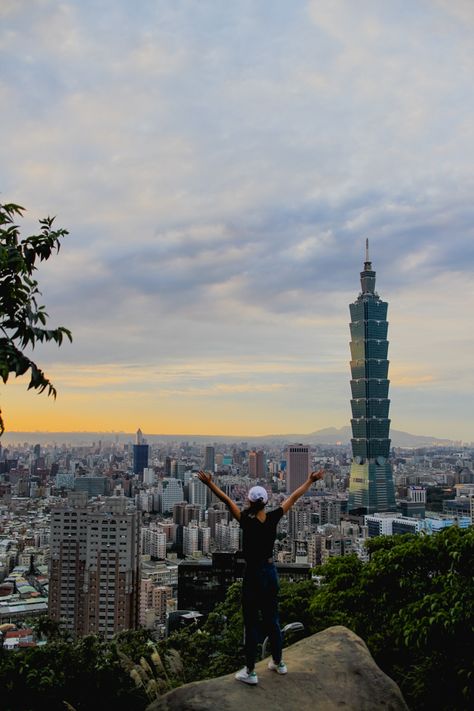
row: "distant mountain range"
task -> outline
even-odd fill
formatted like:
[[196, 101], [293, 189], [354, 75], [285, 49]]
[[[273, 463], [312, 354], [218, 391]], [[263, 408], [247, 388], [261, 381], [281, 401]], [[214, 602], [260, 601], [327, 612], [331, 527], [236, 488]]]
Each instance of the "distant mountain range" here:
[[[144, 433], [147, 441], [151, 443], [159, 441], [187, 441], [208, 444], [214, 442], [245, 442], [252, 446], [265, 442], [273, 443], [300, 442], [304, 444], [333, 445], [349, 445], [351, 437], [351, 429], [348, 425], [340, 428], [330, 427], [318, 430], [308, 434], [289, 434], [254, 436], [229, 436], [182, 434], [165, 435]], [[26, 442], [44, 444], [54, 442], [58, 444], [69, 443], [77, 445], [101, 441], [112, 441], [117, 439], [121, 443], [135, 441], [135, 433], [117, 432], [11, 432], [7, 431], [0, 440], [0, 445], [5, 446]], [[461, 442], [448, 439], [442, 439], [430, 436], [414, 435], [403, 431], [391, 430], [390, 434], [393, 447], [414, 448], [430, 446], [459, 446]]]
[[[282, 435], [278, 438], [290, 441], [296, 441], [308, 444], [349, 444], [352, 436], [351, 426], [345, 426], [340, 428], [331, 427], [322, 429], [305, 435]], [[460, 444], [450, 439], [442, 439], [430, 436], [415, 435], [402, 431], [391, 429], [390, 434], [393, 447], [414, 448], [428, 446], [447, 446]]]

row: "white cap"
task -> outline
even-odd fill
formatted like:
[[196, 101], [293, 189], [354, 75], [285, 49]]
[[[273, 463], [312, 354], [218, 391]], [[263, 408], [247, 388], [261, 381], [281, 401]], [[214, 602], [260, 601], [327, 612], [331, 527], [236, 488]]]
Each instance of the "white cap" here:
[[262, 500], [265, 505], [268, 501], [268, 494], [265, 488], [261, 486], [254, 486], [249, 490], [248, 495], [248, 499], [252, 502], [256, 502]]

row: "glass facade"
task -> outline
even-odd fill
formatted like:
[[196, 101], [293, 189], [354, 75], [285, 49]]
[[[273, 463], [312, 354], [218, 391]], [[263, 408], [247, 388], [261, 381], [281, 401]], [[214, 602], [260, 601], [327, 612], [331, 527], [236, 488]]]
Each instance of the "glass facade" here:
[[355, 302], [350, 305], [351, 359], [351, 372], [352, 444], [353, 460], [351, 468], [348, 510], [363, 509], [364, 513], [370, 513], [395, 510], [395, 500], [392, 470], [388, 460], [390, 452], [389, 421], [388, 339], [387, 303], [381, 300], [375, 290], [375, 273], [369, 260], [367, 253], [361, 277], [361, 292]]
[[143, 470], [148, 467], [149, 449], [149, 444], [133, 444], [133, 471], [135, 475], [139, 476], [143, 476]]

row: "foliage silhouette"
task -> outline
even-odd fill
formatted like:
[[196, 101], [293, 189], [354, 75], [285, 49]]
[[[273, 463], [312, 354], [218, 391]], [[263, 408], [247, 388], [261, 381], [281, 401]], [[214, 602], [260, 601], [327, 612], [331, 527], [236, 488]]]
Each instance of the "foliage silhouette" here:
[[[61, 239], [68, 234], [66, 229], [53, 229], [54, 218], [49, 217], [39, 220], [40, 233], [22, 238], [15, 220], [23, 215], [25, 208], [15, 204], [0, 205], [0, 376], [5, 384], [13, 372], [16, 377], [26, 374], [29, 370], [30, 381], [27, 389], [35, 389], [40, 393], [46, 390], [47, 394], [56, 397], [56, 389], [36, 363], [24, 353], [26, 349], [34, 349], [38, 343], [53, 341], [60, 347], [65, 337], [72, 341], [71, 331], [62, 326], [51, 329], [47, 328], [48, 315], [44, 306], [38, 304], [37, 297], [41, 294], [37, 281], [34, 277], [38, 262], [48, 260], [54, 251], [59, 251]], [[4, 423], [0, 412], [0, 436], [4, 430]]]
[[[378, 665], [398, 683], [412, 711], [462, 711], [474, 707], [474, 664], [472, 653], [474, 642], [474, 529], [463, 531], [453, 527], [433, 536], [400, 536], [376, 538], [368, 541], [370, 560], [364, 564], [354, 556], [331, 559], [316, 571], [324, 580], [319, 587], [311, 581], [282, 583], [280, 609], [282, 626], [289, 622], [302, 621], [308, 635], [336, 624], [344, 624], [363, 638]], [[200, 629], [185, 629], [154, 646], [145, 630], [123, 632], [110, 642], [91, 636], [75, 641], [65, 641], [54, 628], [48, 629], [54, 640], [45, 647], [15, 652], [0, 651], [0, 686], [2, 690], [2, 707], [7, 711], [22, 709], [63, 709], [63, 699], [79, 711], [108, 704], [119, 710], [145, 708], [151, 696], [179, 684], [232, 672], [243, 664], [242, 644], [241, 585], [236, 583], [230, 587], [225, 601], [217, 607]], [[132, 669], [141, 677], [139, 685], [129, 676]], [[124, 669], [124, 655], [128, 660]]]

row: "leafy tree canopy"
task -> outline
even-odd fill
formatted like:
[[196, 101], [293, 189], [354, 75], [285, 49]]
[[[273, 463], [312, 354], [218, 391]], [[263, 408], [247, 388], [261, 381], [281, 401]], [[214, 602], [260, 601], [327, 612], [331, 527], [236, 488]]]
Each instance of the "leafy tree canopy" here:
[[[474, 528], [464, 531], [453, 527], [433, 536], [396, 536], [373, 539], [368, 542], [370, 561], [364, 564], [354, 556], [333, 558], [316, 571], [323, 578], [320, 587], [311, 581], [282, 583], [280, 609], [281, 624], [302, 621], [307, 635], [337, 624], [344, 624], [363, 638], [378, 665], [399, 684], [411, 711], [464, 711], [474, 707], [474, 577]], [[2, 703], [7, 711], [19, 708], [60, 710], [65, 699], [77, 710], [98, 707], [98, 701], [118, 709], [145, 708], [151, 697], [175, 685], [231, 672], [243, 664], [242, 641], [241, 584], [236, 583], [229, 588], [227, 597], [198, 629], [187, 628], [152, 646], [145, 630], [121, 633], [110, 643], [93, 636], [74, 641], [62, 639], [52, 624], [43, 623], [37, 631], [47, 633], [49, 641], [46, 647], [16, 652], [0, 652], [0, 688], [4, 689]]]
[[[37, 281], [34, 277], [38, 262], [48, 260], [54, 251], [59, 251], [61, 239], [68, 234], [66, 229], [53, 229], [54, 218], [49, 217], [39, 220], [40, 229], [38, 234], [22, 238], [19, 226], [15, 224], [16, 219], [22, 216], [26, 209], [16, 204], [0, 205], [0, 376], [5, 384], [12, 373], [17, 377], [29, 372], [30, 378], [28, 389], [35, 389], [40, 393], [46, 390], [48, 395], [56, 396], [56, 389], [36, 363], [24, 353], [26, 349], [34, 349], [38, 343], [52, 341], [60, 346], [65, 337], [72, 341], [71, 331], [61, 326], [50, 330], [47, 326], [48, 315], [43, 305], [38, 304], [37, 297], [41, 295]], [[0, 436], [4, 430], [4, 424], [0, 414]]]

